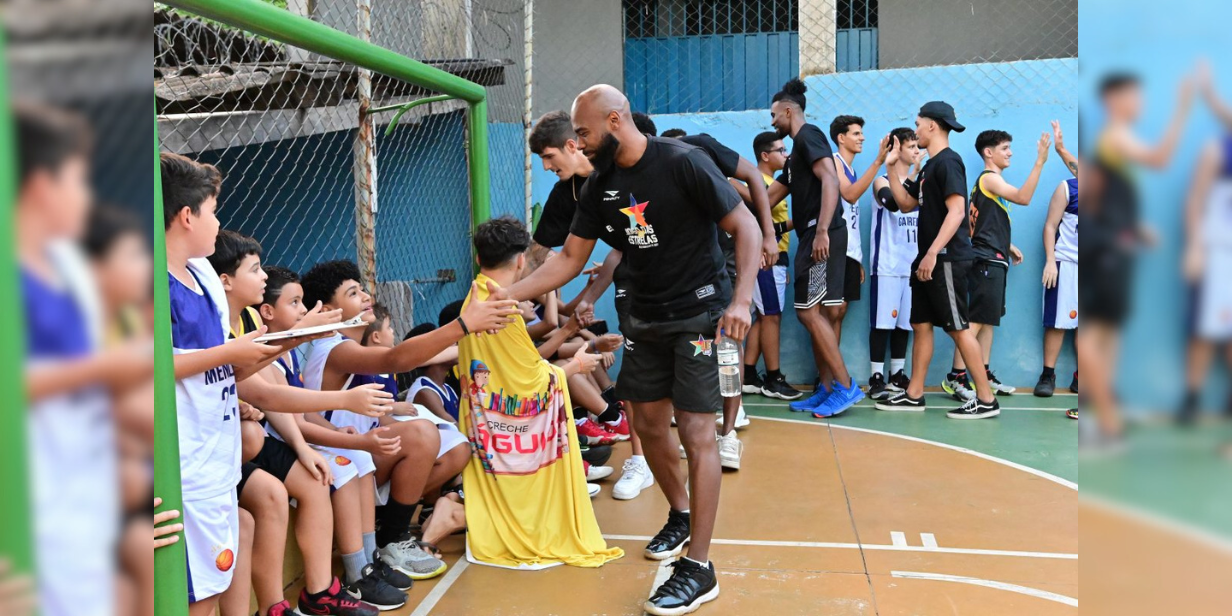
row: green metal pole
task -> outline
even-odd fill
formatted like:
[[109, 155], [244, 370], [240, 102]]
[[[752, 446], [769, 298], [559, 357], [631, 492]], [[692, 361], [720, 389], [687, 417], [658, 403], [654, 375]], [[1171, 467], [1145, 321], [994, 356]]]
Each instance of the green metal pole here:
[[169, 5], [303, 49], [360, 66], [379, 73], [475, 103], [485, 100], [486, 92], [482, 86], [373, 44], [358, 39], [260, 0], [170, 0]]
[[24, 349], [25, 331], [16, 255], [15, 202], [17, 191], [17, 162], [8, 89], [7, 63], [4, 57], [6, 42], [0, 29], [0, 366], [0, 390], [3, 394], [0, 419], [4, 427], [0, 432], [0, 468], [10, 469], [5, 478], [5, 502], [0, 507], [0, 559], [9, 561], [14, 571], [20, 574], [33, 574], [35, 563], [31, 539], [32, 529], [28, 481], [30, 466], [27, 449]]
[[385, 131], [386, 136], [391, 135], [403, 115], [410, 110], [418, 106], [435, 102], [441, 102], [455, 99], [455, 97], [448, 95], [439, 95], [415, 100], [407, 103], [392, 105], [371, 109], [368, 111], [369, 115], [392, 110], [397, 108], [398, 111], [391, 120]]
[[468, 158], [470, 179], [472, 230], [472, 235], [478, 226], [491, 217], [490, 204], [489, 150], [486, 100], [471, 104], [468, 111]]
[[[174, 368], [172, 348], [163, 202], [162, 198], [157, 123], [155, 118], [153, 161], [154, 185], [154, 239], [153, 252], [154, 262], [153, 299], [154, 303], [155, 405], [154, 494], [164, 500], [158, 511], [173, 510], [183, 512], [178, 444], [178, 423], [176, 409]], [[188, 616], [186, 556], [184, 537], [181, 531], [179, 541], [154, 552], [154, 562], [156, 575], [154, 592], [155, 614], [162, 616]]]

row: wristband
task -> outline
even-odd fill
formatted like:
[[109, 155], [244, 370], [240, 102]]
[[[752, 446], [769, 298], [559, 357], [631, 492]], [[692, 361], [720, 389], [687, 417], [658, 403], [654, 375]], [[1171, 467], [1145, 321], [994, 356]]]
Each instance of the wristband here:
[[469, 335], [470, 331], [469, 329], [461, 317], [458, 317], [457, 321], [461, 328], [463, 332], [464, 336]]

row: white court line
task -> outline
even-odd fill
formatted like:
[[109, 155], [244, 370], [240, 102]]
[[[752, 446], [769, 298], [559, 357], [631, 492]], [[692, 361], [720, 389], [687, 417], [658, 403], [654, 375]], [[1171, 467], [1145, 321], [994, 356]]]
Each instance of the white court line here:
[[892, 544], [896, 547], [909, 547], [904, 533], [897, 531], [892, 531], [891, 534]]
[[[815, 542], [804, 542], [757, 540], [712, 539], [711, 545], [755, 546], [760, 547], [786, 547], [832, 549], [859, 549], [877, 551], [917, 552], [1015, 557], [1068, 560], [1077, 560], [1079, 555], [1075, 553], [1062, 553], [958, 548], [932, 548], [903, 545]], [[623, 535], [606, 535], [602, 535], [606, 540], [648, 541], [653, 537], [647, 536]]]
[[453, 567], [433, 588], [409, 616], [427, 616], [452, 585], [460, 576], [469, 564], [465, 556], [461, 556]]
[[782, 422], [825, 427], [875, 434], [931, 445], [967, 454], [1031, 474], [1077, 491], [1079, 486], [1073, 482], [1040, 470], [966, 448], [915, 437], [876, 430], [818, 422], [777, 418], [749, 416], [751, 419]]
[[[1030, 411], [1053, 412], [1065, 412], [1069, 410], [1068, 408], [1040, 407], [1015, 407], [1002, 405], [1000, 410], [1015, 411]], [[782, 404], [758, 402], [744, 402], [743, 406], [784, 409], [785, 408]], [[864, 404], [860, 403], [851, 408], [872, 409], [875, 407], [871, 404]]]
[[976, 578], [939, 574], [915, 572], [892, 571], [891, 575], [896, 578], [941, 581], [960, 583], [1007, 591], [1060, 603], [1073, 607], [1078, 607], [1078, 600], [1072, 597], [1024, 586]]
[[921, 538], [923, 546], [927, 548], [934, 549], [938, 549], [938, 545], [934, 534], [930, 533], [921, 533]]
[[1107, 512], [1119, 515], [1166, 532], [1178, 535], [1225, 553], [1232, 553], [1232, 539], [1202, 528], [1152, 512], [1140, 509], [1099, 496], [1093, 496], [1088, 493], [1081, 496], [1081, 502]]

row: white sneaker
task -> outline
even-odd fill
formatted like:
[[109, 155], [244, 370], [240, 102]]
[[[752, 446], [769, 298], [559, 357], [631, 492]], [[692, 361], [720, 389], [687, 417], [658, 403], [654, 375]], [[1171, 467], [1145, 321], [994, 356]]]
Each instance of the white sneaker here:
[[726, 435], [717, 437], [720, 461], [723, 468], [734, 470], [739, 470], [743, 451], [743, 444], [738, 438], [734, 430]]
[[970, 389], [966, 383], [959, 380], [953, 380], [947, 377], [942, 382], [941, 386], [944, 392], [950, 395], [955, 399], [961, 402], [968, 402], [976, 398], [975, 392]]
[[654, 484], [654, 477], [645, 461], [639, 462], [631, 458], [624, 462], [621, 477], [614, 486], [612, 490], [613, 498], [619, 500], [629, 500], [638, 496], [642, 490], [648, 488]]
[[612, 475], [615, 470], [609, 466], [604, 466], [588, 465], [588, 468], [586, 480], [589, 482], [601, 480]]
[[[742, 404], [738, 409], [734, 424], [734, 429], [741, 429], [750, 425], [750, 421]], [[716, 418], [716, 425], [722, 426], [724, 419], [723, 413], [721, 411]]]
[[682, 443], [679, 446], [680, 455], [680, 459], [687, 459], [687, 453]]
[[588, 492], [590, 498], [594, 498], [599, 493], [601, 489], [599, 485], [594, 483], [588, 483]]

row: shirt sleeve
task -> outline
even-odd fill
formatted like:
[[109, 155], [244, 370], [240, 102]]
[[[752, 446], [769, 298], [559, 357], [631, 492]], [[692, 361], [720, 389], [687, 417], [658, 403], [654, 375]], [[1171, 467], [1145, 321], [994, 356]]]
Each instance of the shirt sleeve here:
[[589, 240], [599, 240], [604, 227], [599, 214], [599, 204], [594, 187], [598, 182], [592, 177], [583, 187], [580, 194], [575, 214], [570, 229], [570, 234]]
[[920, 196], [920, 182], [909, 179], [904, 182], [904, 187], [910, 196], [918, 200]]
[[802, 138], [803, 150], [807, 157], [810, 169], [820, 158], [829, 158], [833, 156], [833, 152], [830, 146], [828, 139], [817, 128], [810, 128], [812, 129], [800, 131], [796, 136]]
[[706, 216], [717, 223], [725, 217], [742, 201], [739, 195], [711, 159], [703, 151], [694, 150], [687, 153], [681, 160], [678, 172], [688, 194]]
[[735, 177], [740, 158], [738, 153], [719, 142], [709, 135], [704, 133], [685, 137], [681, 140], [702, 149], [708, 154], [723, 175], [728, 178]]
[[942, 194], [946, 199], [951, 195], [962, 195], [965, 199], [968, 190], [965, 177], [965, 171], [959, 160], [947, 160], [945, 165], [939, 169], [944, 175], [938, 179], [943, 189]]
[[791, 162], [789, 157], [785, 164], [784, 171], [777, 176], [774, 181], [785, 186], [786, 187], [790, 188], [790, 177], [786, 170], [790, 166]]

